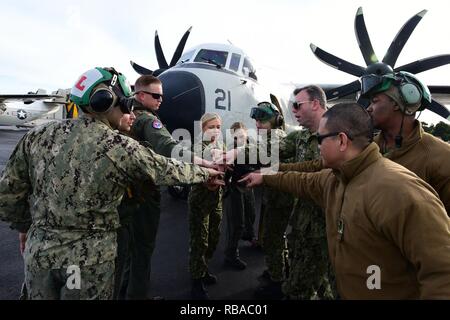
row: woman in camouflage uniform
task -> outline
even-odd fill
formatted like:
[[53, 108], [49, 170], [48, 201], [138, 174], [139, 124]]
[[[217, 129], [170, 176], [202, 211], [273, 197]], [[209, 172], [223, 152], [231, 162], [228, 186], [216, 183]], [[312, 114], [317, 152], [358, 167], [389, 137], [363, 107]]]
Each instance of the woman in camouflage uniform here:
[[[204, 286], [217, 283], [217, 278], [208, 272], [208, 261], [212, 256], [217, 246], [220, 234], [220, 225], [222, 217], [222, 197], [223, 191], [222, 187], [208, 187], [205, 185], [199, 184], [192, 187], [188, 198], [189, 210], [190, 248], [189, 264], [192, 280], [192, 298], [204, 300], [209, 298]], [[210, 159], [214, 159], [214, 154], [221, 155], [224, 150], [221, 134], [221, 120], [220, 116], [214, 113], [206, 113], [200, 119], [201, 123], [202, 135], [201, 145], [197, 142], [194, 148], [194, 152], [200, 157]]]

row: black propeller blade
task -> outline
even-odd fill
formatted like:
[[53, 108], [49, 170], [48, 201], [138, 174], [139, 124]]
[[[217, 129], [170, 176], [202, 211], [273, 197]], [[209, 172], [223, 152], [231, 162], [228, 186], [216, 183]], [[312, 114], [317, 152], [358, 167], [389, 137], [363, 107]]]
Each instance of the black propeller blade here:
[[156, 54], [157, 59], [158, 63], [160, 69], [168, 69], [169, 67], [166, 60], [163, 52], [162, 49], [157, 31], [155, 31], [155, 38], [154, 42]]
[[168, 69], [174, 66], [181, 56], [188, 38], [189, 37], [192, 26], [185, 32], [185, 33], [178, 44], [171, 61], [169, 66], [166, 60], [162, 49], [157, 31], [155, 33], [155, 48], [158, 64], [160, 69]]
[[427, 10], [423, 10], [418, 13], [407, 21], [400, 30], [395, 37], [387, 51], [382, 61], [390, 66], [394, 66], [396, 62], [399, 55], [407, 41], [417, 25], [423, 17], [427, 12]]
[[429, 88], [429, 89], [432, 94], [450, 94], [450, 86], [435, 85], [431, 85], [427, 87]]
[[311, 49], [317, 58], [323, 62], [341, 71], [354, 75], [358, 77], [362, 76], [365, 72], [365, 68], [351, 63], [338, 57], [331, 54], [325, 51], [311, 43], [310, 46]]
[[173, 67], [180, 58], [182, 54], [186, 43], [192, 29], [192, 25], [185, 33], [179, 43], [177, 47], [170, 63], [169, 67]]
[[132, 61], [130, 61], [130, 63], [133, 68], [138, 74], [143, 75], [152, 75], [153, 73], [153, 71], [141, 66], [137, 64]]
[[436, 101], [437, 100], [432, 99], [431, 105], [426, 108], [433, 112], [450, 121], [450, 111], [443, 105]]
[[[312, 44], [310, 46], [313, 52], [318, 59], [334, 68], [359, 77], [370, 74], [383, 75], [389, 73], [401, 71], [406, 71], [415, 74], [438, 67], [443, 65], [450, 64], [450, 55], [439, 55], [426, 58], [395, 68], [394, 67], [398, 57], [410, 36], [428, 10], [423, 10], [412, 17], [405, 23], [395, 37], [385, 55], [382, 62], [378, 62], [378, 60], [373, 49], [365, 24], [362, 8], [360, 7], [357, 11], [354, 24], [357, 41], [368, 68], [364, 68], [337, 57], [319, 48]], [[361, 90], [361, 85], [359, 80], [350, 83], [334, 89], [326, 91], [327, 99], [334, 99], [344, 97]], [[434, 100], [431, 106], [427, 108], [448, 120], [449, 112], [445, 106]], [[450, 94], [450, 87], [446, 86], [430, 86], [430, 93]], [[366, 105], [368, 101], [364, 101], [360, 98], [357, 102]]]
[[438, 55], [422, 59], [416, 61], [402, 66], [394, 69], [394, 71], [406, 71], [414, 74], [429, 70], [437, 67], [445, 65], [450, 63], [450, 54], [445, 54], [443, 55]]
[[137, 64], [130, 60], [130, 62], [134, 70], [141, 75], [152, 75], [157, 76], [166, 70], [174, 66], [181, 56], [190, 33], [192, 25], [185, 33], [178, 44], [171, 61], [169, 66], [168, 65], [161, 46], [158, 33], [159, 32], [155, 31], [155, 37], [154, 42], [156, 55], [159, 67], [159, 68], [153, 71]]
[[354, 23], [356, 37], [361, 51], [367, 66], [373, 63], [378, 62], [378, 58], [376, 56], [371, 43], [366, 27], [364, 19], [362, 7], [359, 7], [356, 14], [355, 19], [355, 25]]
[[360, 90], [361, 86], [360, 80], [356, 80], [350, 83], [330, 90], [327, 90], [326, 93], [327, 100], [330, 100], [336, 98], [344, 97]]

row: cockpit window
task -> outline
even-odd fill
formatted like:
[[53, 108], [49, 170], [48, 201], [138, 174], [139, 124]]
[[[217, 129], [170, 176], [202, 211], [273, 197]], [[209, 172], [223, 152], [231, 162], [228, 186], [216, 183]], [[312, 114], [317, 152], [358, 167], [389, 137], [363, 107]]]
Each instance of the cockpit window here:
[[241, 55], [236, 53], [233, 53], [232, 56], [230, 63], [230, 67], [229, 67], [231, 70], [238, 71], [239, 65], [241, 59]]
[[182, 55], [178, 61], [177, 64], [191, 61], [192, 59], [193, 53], [194, 55], [195, 50], [191, 50], [187, 52]]
[[222, 51], [211, 50], [205, 49], [201, 49], [195, 58], [194, 62], [202, 62], [206, 63], [217, 64], [221, 66], [222, 68], [225, 67], [226, 62], [228, 54], [228, 52]]
[[254, 79], [257, 80], [256, 71], [248, 58], [245, 58], [244, 61], [242, 69], [242, 72], [247, 75], [247, 72], [249, 77]]

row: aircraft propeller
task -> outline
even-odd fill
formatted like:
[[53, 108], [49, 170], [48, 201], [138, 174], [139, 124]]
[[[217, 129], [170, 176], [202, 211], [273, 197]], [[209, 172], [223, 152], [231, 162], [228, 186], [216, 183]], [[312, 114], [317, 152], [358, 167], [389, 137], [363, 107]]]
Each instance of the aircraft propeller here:
[[[375, 53], [370, 40], [365, 23], [362, 8], [359, 7], [356, 14], [354, 27], [357, 40], [359, 46], [367, 67], [362, 67], [349, 62], [325, 51], [311, 43], [310, 47], [316, 57], [326, 64], [341, 71], [351, 74], [359, 78], [365, 75], [371, 74], [382, 75], [391, 72], [406, 71], [415, 74], [441, 66], [450, 63], [450, 54], [438, 55], [418, 60], [408, 64], [395, 68], [395, 63], [405, 44], [415, 28], [428, 10], [423, 10], [412, 17], [405, 23], [395, 37], [380, 63]], [[361, 90], [361, 83], [358, 79], [345, 85], [326, 91], [327, 99], [330, 100], [343, 97]], [[433, 99], [432, 104], [426, 108], [447, 119], [450, 119], [450, 112], [445, 106]], [[450, 94], [450, 87], [446, 86], [439, 86], [439, 92], [435, 90], [437, 86], [429, 86], [431, 93], [443, 93]]]
[[157, 76], [164, 71], [174, 66], [180, 58], [183, 52], [186, 43], [191, 31], [192, 25], [185, 33], [181, 39], [175, 51], [169, 64], [168, 64], [163, 52], [160, 42], [158, 33], [159, 32], [155, 31], [155, 40], [154, 42], [156, 54], [157, 59], [159, 68], [153, 71], [137, 64], [131, 60], [130, 62], [134, 70], [141, 75], [152, 75]]

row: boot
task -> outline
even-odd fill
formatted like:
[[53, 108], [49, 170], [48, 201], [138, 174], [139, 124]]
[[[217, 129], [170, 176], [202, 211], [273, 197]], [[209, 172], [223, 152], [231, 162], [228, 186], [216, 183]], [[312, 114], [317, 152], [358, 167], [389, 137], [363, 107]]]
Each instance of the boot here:
[[209, 297], [207, 292], [204, 286], [202, 279], [194, 279], [193, 281], [192, 279], [191, 295], [192, 299], [197, 300], [209, 300]]
[[208, 270], [203, 278], [202, 278], [204, 285], [213, 285], [217, 283], [217, 277], [213, 274], [211, 274]]
[[276, 281], [270, 280], [270, 282], [266, 285], [260, 287], [256, 290], [255, 294], [255, 298], [261, 300], [282, 300], [284, 297], [281, 287], [282, 281], [278, 282]]
[[237, 270], [243, 270], [246, 268], [247, 264], [247, 263], [243, 261], [238, 257], [234, 257], [236, 258], [225, 258], [224, 263], [225, 266], [230, 267]]
[[260, 276], [257, 277], [258, 281], [263, 282], [270, 282], [271, 280], [270, 274], [268, 270], [269, 269], [265, 269]]

